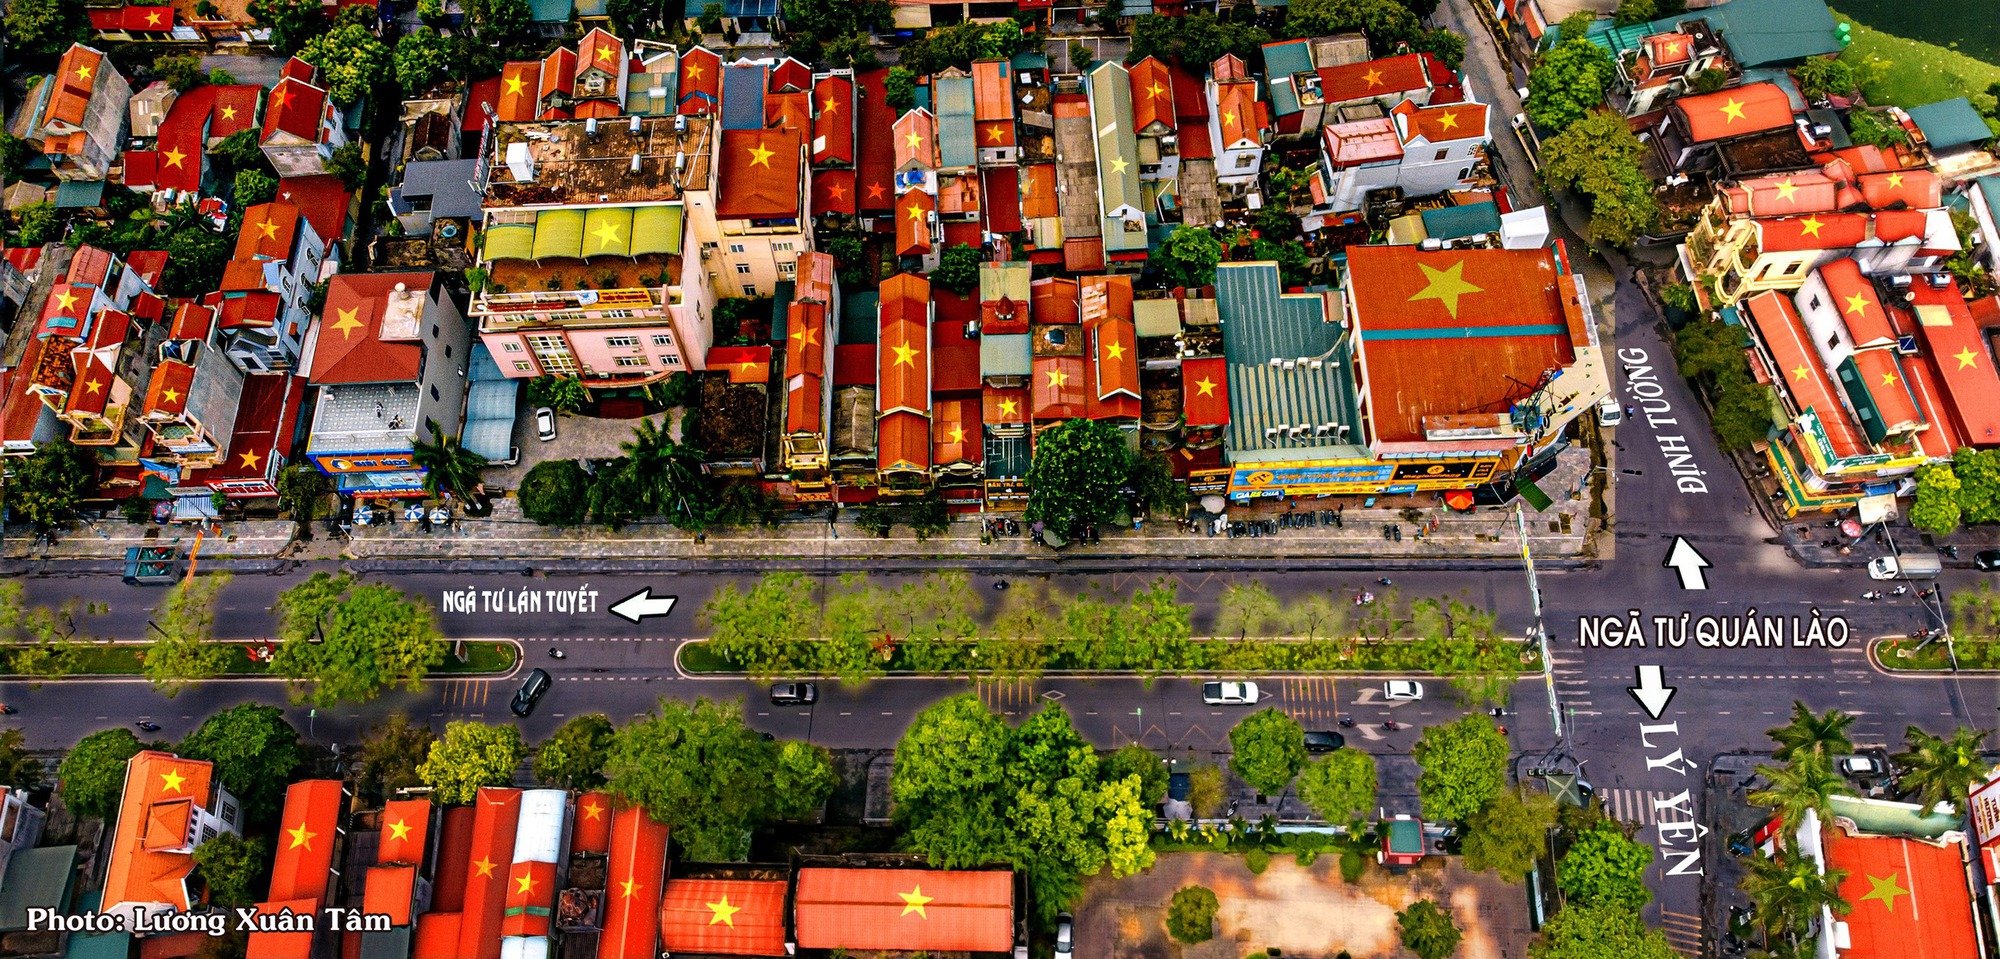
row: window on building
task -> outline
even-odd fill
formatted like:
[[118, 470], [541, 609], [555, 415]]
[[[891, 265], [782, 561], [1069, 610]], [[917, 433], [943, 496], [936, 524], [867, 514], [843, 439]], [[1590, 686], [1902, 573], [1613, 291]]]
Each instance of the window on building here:
[[643, 356], [619, 356], [614, 358], [615, 364], [620, 367], [642, 367], [647, 365], [647, 359]]
[[446, 344], [443, 351], [445, 356], [448, 358], [452, 356], [452, 347], [450, 344]]
[[1813, 294], [1808, 301], [1809, 310], [1814, 311], [1821, 310], [1822, 302], [1818, 294]]
[[430, 396], [434, 401], [441, 400], [441, 395], [437, 385], [432, 385], [429, 389]]
[[795, 263], [788, 261], [778, 263], [778, 272], [789, 275], [795, 273]]
[[1434, 162], [1439, 162], [1444, 161], [1449, 156], [1449, 149], [1440, 149], [1436, 151], [1434, 158]]
[[512, 353], [522, 352], [522, 347], [518, 342], [511, 341], [504, 343], [504, 351]]
[[1237, 169], [1246, 169], [1254, 166], [1257, 161], [1257, 154], [1245, 153], [1237, 157], [1235, 165]]
[[430, 336], [433, 340], [440, 336], [440, 328], [438, 324], [433, 324], [430, 330]]
[[659, 346], [668, 346], [672, 345], [672, 340], [670, 335], [666, 334], [655, 334], [651, 337], [652, 345]]
[[514, 370], [518, 372], [530, 372], [532, 368], [531, 362], [524, 360], [514, 361], [513, 366]]
[[776, 252], [791, 252], [794, 248], [794, 244], [790, 242], [776, 242], [772, 244], [772, 249]]
[[673, 354], [661, 354], [658, 358], [660, 364], [664, 366], [678, 366], [680, 361], [678, 356]]
[[639, 346], [638, 336], [612, 336], [605, 339], [605, 346], [612, 348], [630, 348]]
[[750, 265], [745, 263], [736, 263], [735, 267], [737, 274], [747, 275], [751, 273], [752, 269]]
[[745, 297], [753, 297], [757, 296], [757, 287], [753, 284], [743, 284], [741, 288]]
[[729, 252], [733, 254], [741, 254], [745, 252], [745, 245], [738, 243], [731, 243], [729, 246]]

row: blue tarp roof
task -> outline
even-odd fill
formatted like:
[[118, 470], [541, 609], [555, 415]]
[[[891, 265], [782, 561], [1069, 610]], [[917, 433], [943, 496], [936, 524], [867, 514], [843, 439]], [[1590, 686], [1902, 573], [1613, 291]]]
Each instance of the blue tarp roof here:
[[461, 440], [466, 448], [493, 462], [511, 459], [513, 431], [519, 403], [519, 381], [506, 379], [483, 342], [474, 342], [469, 369], [466, 420]]

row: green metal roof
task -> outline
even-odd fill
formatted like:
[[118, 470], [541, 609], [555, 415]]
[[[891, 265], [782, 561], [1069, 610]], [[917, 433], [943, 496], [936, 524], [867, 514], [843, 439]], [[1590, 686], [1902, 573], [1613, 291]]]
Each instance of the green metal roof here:
[[1422, 854], [1424, 850], [1421, 823], [1415, 820], [1400, 819], [1391, 821], [1387, 824], [1388, 844], [1389, 851], [1400, 854]]
[[483, 232], [485, 257], [488, 261], [508, 259], [528, 260], [533, 258], [535, 228], [533, 224], [513, 223], [489, 227]]
[[1946, 148], [1982, 142], [1995, 137], [1981, 116], [1964, 96], [1908, 109], [1908, 114], [1933, 149]]
[[1841, 361], [1836, 368], [1836, 378], [1852, 404], [1858, 421], [1872, 444], [1878, 444], [1888, 435], [1878, 406], [1852, 356]]
[[[1228, 363], [1231, 418], [1226, 439], [1232, 463], [1363, 455], [1351, 442], [1358, 437], [1358, 401], [1352, 375], [1352, 356], [1339, 325], [1327, 322], [1321, 298], [1315, 294], [1283, 295], [1277, 265], [1269, 262], [1219, 264], [1215, 282], [1218, 313], [1222, 322], [1225, 357]], [[1348, 442], [1316, 433], [1328, 422], [1348, 427]], [[1291, 439], [1289, 429], [1300, 426], [1311, 427], [1303, 437]], [[1265, 431], [1280, 430], [1274, 437]]]
[[1422, 211], [1421, 217], [1427, 236], [1433, 239], [1454, 239], [1500, 232], [1501, 218], [1496, 203], [1488, 202], [1459, 206], [1450, 206]]
[[837, 344], [872, 344], [876, 342], [879, 329], [879, 294], [872, 290], [862, 290], [842, 295], [841, 301], [841, 316]]
[[968, 76], [938, 76], [933, 79], [937, 133], [941, 166], [948, 168], [974, 166], [977, 160], [975, 129], [973, 115], [974, 81]]
[[1888, 802], [1838, 795], [1830, 798], [1831, 810], [1836, 817], [1849, 819], [1865, 834], [1933, 839], [1951, 831], [1964, 829], [1960, 816], [1928, 812], [1913, 804]]
[[5, 882], [0, 884], [0, 929], [8, 932], [27, 928], [27, 911], [31, 908], [63, 909], [70, 891], [78, 846], [64, 845], [16, 850], [6, 866]]
[[581, 209], [545, 210], [537, 216], [532, 254], [537, 261], [553, 257], [582, 258], [582, 246], [586, 217], [585, 211]]
[[565, 23], [571, 20], [575, 9], [573, 0], [529, 0], [532, 21], [539, 23]]
[[985, 334], [980, 337], [981, 369], [982, 376], [1027, 376], [1031, 371], [1031, 342], [1029, 334]]
[[62, 180], [57, 187], [54, 200], [55, 207], [59, 209], [78, 209], [96, 207], [102, 203], [105, 192], [106, 183], [102, 180], [88, 181]]
[[1090, 71], [1090, 103], [1096, 136], [1097, 165], [1104, 249], [1109, 253], [1148, 249], [1148, 239], [1144, 229], [1129, 230], [1120, 211], [1133, 211], [1143, 218], [1142, 201], [1138, 168], [1138, 152], [1134, 131], [1129, 76], [1121, 64], [1107, 62]]
[[595, 207], [585, 212], [583, 250], [589, 256], [609, 255], [630, 256], [634, 237], [633, 209], [627, 207]]
[[1974, 182], [1978, 187], [1989, 215], [1995, 224], [2000, 224], [2000, 176], [1987, 176], [1978, 178]]
[[1691, 12], [1688, 16], [1703, 16], [1719, 28], [1723, 40], [1739, 64], [1746, 68], [1797, 63], [1813, 56], [1837, 53], [1842, 49], [1831, 10], [1823, 0], [1731, 0], [1721, 5]]

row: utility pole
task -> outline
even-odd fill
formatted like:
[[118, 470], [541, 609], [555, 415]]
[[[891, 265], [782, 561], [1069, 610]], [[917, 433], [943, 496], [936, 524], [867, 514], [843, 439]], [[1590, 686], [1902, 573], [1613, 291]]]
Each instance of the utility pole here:
[[1539, 652], [1554, 732], [1559, 744], [1565, 739], [1565, 730], [1562, 713], [1553, 678], [1553, 666], [1547, 643], [1548, 635], [1544, 625], [1541, 598], [1525, 522], [1525, 513], [1517, 500], [1514, 512], [1531, 602], [1533, 615], [1532, 636]]

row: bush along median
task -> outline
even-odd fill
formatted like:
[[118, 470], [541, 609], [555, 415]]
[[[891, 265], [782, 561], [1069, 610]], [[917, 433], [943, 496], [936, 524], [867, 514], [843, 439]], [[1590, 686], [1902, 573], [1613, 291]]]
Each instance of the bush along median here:
[[1950, 639], [1935, 631], [1932, 635], [1882, 640], [1875, 648], [1875, 657], [1883, 669], [1891, 671], [2000, 670], [2000, 592], [1986, 582], [1951, 594], [1947, 603], [1950, 622]]
[[1126, 597], [1054, 594], [1036, 581], [1016, 582], [988, 606], [963, 573], [945, 571], [889, 586], [854, 573], [824, 587], [799, 573], [771, 573], [744, 591], [725, 585], [701, 611], [710, 638], [683, 647], [680, 663], [688, 671], [742, 673], [758, 676], [829, 675], [853, 682], [884, 674], [1033, 676], [1048, 671], [1124, 672], [1145, 676], [1223, 672], [1431, 672], [1448, 678], [1471, 698], [1499, 702], [1523, 672], [1541, 665], [1532, 647], [1502, 637], [1493, 614], [1450, 598], [1404, 598], [1390, 586], [1351, 595], [1315, 594], [1283, 601], [1255, 580], [1224, 589], [1205, 637], [1194, 635], [1194, 606], [1179, 601], [1174, 587], [1161, 580]]

